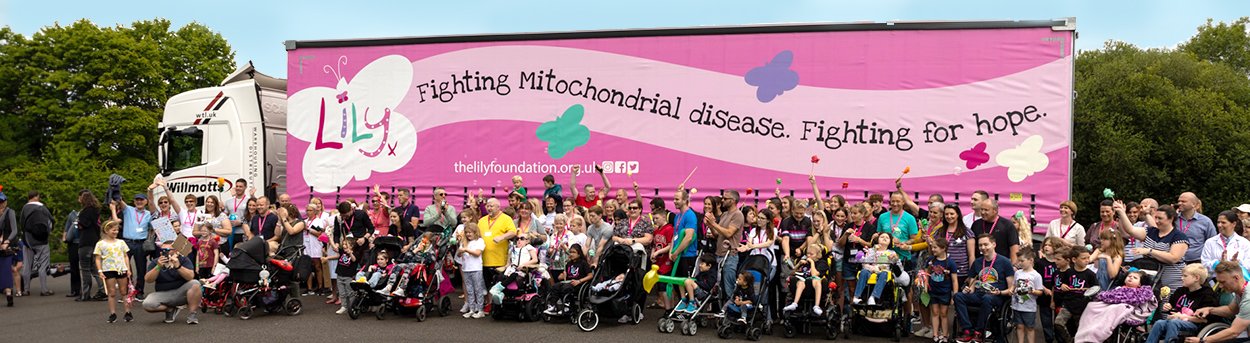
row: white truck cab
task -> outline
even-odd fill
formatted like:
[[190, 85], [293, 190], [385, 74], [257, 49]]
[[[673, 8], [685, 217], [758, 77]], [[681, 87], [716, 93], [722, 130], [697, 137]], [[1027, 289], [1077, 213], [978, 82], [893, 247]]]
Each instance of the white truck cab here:
[[180, 201], [185, 194], [194, 194], [201, 206], [206, 196], [216, 195], [223, 200], [238, 179], [242, 178], [259, 191], [285, 192], [286, 176], [286, 127], [287, 109], [286, 80], [272, 77], [257, 72], [250, 63], [229, 75], [219, 86], [197, 89], [176, 95], [169, 99], [159, 126], [158, 165], [160, 174], [167, 180], [168, 189], [176, 195], [175, 201]]

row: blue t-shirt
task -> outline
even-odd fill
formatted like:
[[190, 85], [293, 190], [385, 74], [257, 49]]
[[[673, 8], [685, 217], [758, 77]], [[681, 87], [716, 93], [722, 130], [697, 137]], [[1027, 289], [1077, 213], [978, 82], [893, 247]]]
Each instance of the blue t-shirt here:
[[1001, 255], [995, 254], [992, 261], [986, 261], [985, 257], [976, 259], [971, 267], [974, 272], [974, 288], [980, 291], [986, 291], [984, 284], [995, 290], [1007, 290], [1007, 277], [1014, 277], [1014, 270], [1009, 258]]
[[949, 257], [944, 260], [939, 260], [935, 257], [930, 258], [924, 267], [929, 276], [929, 293], [936, 295], [948, 295], [953, 293], [953, 279], [959, 276], [955, 273], [959, 266]]
[[693, 235], [690, 240], [690, 242], [681, 256], [684, 258], [697, 256], [698, 250], [698, 217], [693, 210], [688, 208], [681, 216], [677, 217], [674, 227], [674, 238], [671, 244], [675, 247], [679, 245], [682, 240], [682, 235], [686, 234], [685, 229], [690, 229], [689, 233]]
[[[904, 211], [899, 215], [895, 215], [891, 212], [887, 211], [878, 217], [877, 226], [877, 232], [883, 232], [891, 234], [898, 242], [904, 242], [908, 240], [919, 232], [918, 226], [914, 217], [909, 213]], [[898, 254], [902, 260], [911, 260], [911, 251], [895, 248], [891, 248]]]
[[123, 217], [123, 223], [122, 238], [128, 240], [146, 240], [148, 236], [148, 232], [153, 215], [149, 210], [139, 210], [132, 206], [127, 205], [122, 211]]

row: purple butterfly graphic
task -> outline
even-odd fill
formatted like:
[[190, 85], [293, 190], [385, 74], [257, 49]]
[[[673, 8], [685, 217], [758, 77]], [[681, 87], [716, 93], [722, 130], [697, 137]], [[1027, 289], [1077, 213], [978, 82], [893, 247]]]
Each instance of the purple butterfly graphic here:
[[959, 158], [966, 161], [966, 168], [971, 170], [989, 161], [989, 155], [985, 152], [986, 146], [985, 141], [977, 144], [973, 148], [964, 151], [959, 154]]
[[343, 103], [349, 100], [347, 93], [347, 91], [344, 91], [336, 96], [338, 101], [338, 103]]
[[757, 87], [757, 100], [764, 103], [770, 102], [786, 91], [794, 89], [797, 85], [799, 80], [798, 73], [790, 69], [794, 57], [792, 51], [786, 50], [775, 55], [773, 59], [765, 65], [751, 69], [745, 76], [746, 83]]

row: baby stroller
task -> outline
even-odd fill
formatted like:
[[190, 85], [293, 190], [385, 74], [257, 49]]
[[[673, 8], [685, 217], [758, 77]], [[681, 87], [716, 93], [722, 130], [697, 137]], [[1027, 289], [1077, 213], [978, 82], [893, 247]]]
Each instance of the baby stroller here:
[[[396, 312], [398, 307], [390, 294], [383, 294], [377, 291], [385, 287], [386, 282], [380, 280], [374, 287], [361, 280], [354, 280], [350, 286], [352, 290], [351, 303], [347, 306], [350, 319], [358, 319], [361, 313], [372, 309], [378, 320], [383, 320], [387, 311]], [[397, 256], [402, 249], [402, 240], [392, 236], [376, 237], [373, 243], [374, 247], [368, 253], [368, 258], [363, 261], [373, 261], [381, 251], [387, 251], [388, 256]]]
[[407, 275], [401, 276], [408, 279], [407, 283], [401, 282], [404, 296], [397, 296], [398, 309], [406, 311], [412, 311], [419, 322], [424, 321], [430, 312], [437, 311], [438, 315], [444, 317], [451, 313], [452, 302], [449, 295], [455, 290], [444, 269], [444, 259], [452, 251], [449, 236], [442, 233], [434, 238], [432, 254], [424, 255], [405, 253], [402, 258], [403, 263], [411, 263], [415, 264]]
[[[724, 265], [725, 260], [721, 259], [716, 269], [709, 269], [708, 273], [713, 273], [716, 278], [712, 288], [705, 294], [695, 294], [699, 305], [693, 312], [681, 312], [676, 309], [668, 311], [665, 317], [659, 319], [658, 330], [664, 333], [671, 333], [679, 326], [683, 335], [696, 335], [699, 327], [706, 327], [708, 318], [714, 318], [715, 310], [709, 311], [707, 310], [722, 308], [721, 289], [721, 269]], [[699, 251], [698, 255], [693, 258], [697, 261], [705, 254], [713, 254], [714, 252]], [[699, 272], [696, 262], [695, 275], [678, 275], [682, 277], [695, 278]], [[684, 287], [681, 285], [673, 285], [672, 287]], [[674, 291], [674, 295], [678, 294]]]
[[226, 306], [226, 313], [235, 315], [244, 320], [251, 319], [257, 306], [263, 306], [268, 313], [283, 311], [289, 315], [298, 315], [302, 309], [302, 304], [298, 297], [297, 285], [298, 281], [295, 276], [294, 266], [280, 257], [287, 256], [297, 256], [302, 254], [302, 247], [298, 246], [285, 247], [279, 251], [279, 258], [268, 259], [268, 243], [257, 236], [235, 246], [230, 255], [230, 261], [226, 264], [231, 271], [227, 279], [233, 284], [231, 304]]
[[[825, 276], [820, 283], [822, 290], [820, 299], [815, 299], [815, 292], [811, 290], [805, 290], [803, 296], [798, 302], [798, 308], [794, 311], [783, 312], [782, 316], [783, 334], [785, 338], [794, 338], [798, 333], [810, 334], [813, 327], [825, 327], [825, 339], [834, 339], [843, 332], [844, 321], [839, 309], [835, 304], [837, 285], [831, 277]], [[811, 308], [818, 305], [825, 310], [819, 316]], [[794, 295], [796, 282], [791, 282], [789, 292]]]
[[[226, 306], [230, 304], [234, 295], [233, 292], [234, 284], [227, 280], [223, 280], [214, 288], [203, 287], [200, 309], [202, 313], [206, 313], [211, 310], [216, 314], [221, 314], [225, 313]], [[225, 263], [223, 261], [215, 268], [226, 269]]]
[[[845, 327], [857, 334], [866, 334], [872, 332], [892, 333], [893, 340], [897, 342], [902, 338], [904, 331], [905, 319], [903, 308], [906, 301], [903, 289], [898, 285], [896, 277], [900, 275], [901, 271], [899, 264], [893, 262], [885, 280], [880, 280], [875, 273], [868, 279], [866, 287], [873, 287], [879, 282], [887, 282], [878, 302], [874, 305], [869, 305], [865, 302], [857, 304], [850, 300], [855, 295], [847, 294], [846, 303], [850, 306], [848, 323]], [[857, 292], [871, 293], [871, 289], [857, 290]], [[848, 337], [851, 332], [844, 332]]]
[[[749, 341], [757, 341], [763, 333], [772, 323], [767, 312], [768, 306], [768, 287], [771, 268], [767, 257], [760, 255], [751, 255], [745, 259], [739, 268], [739, 272], [745, 271], [751, 274], [753, 283], [749, 286], [757, 301], [745, 324], [735, 320], [727, 314], [718, 322], [717, 333], [719, 338], [728, 339], [736, 332], [744, 333]], [[734, 299], [725, 299], [726, 303]]]
[[623, 275], [623, 280], [619, 287], [607, 287], [599, 291], [589, 290], [586, 295], [580, 298], [579, 310], [576, 316], [576, 323], [582, 331], [589, 332], [597, 328], [601, 316], [630, 316], [632, 324], [638, 324], [643, 318], [643, 308], [647, 293], [643, 288], [642, 281], [643, 271], [638, 269], [644, 257], [645, 252], [636, 252], [629, 246], [621, 244], [609, 246], [601, 257], [590, 283], [596, 285], [613, 280], [619, 275]]

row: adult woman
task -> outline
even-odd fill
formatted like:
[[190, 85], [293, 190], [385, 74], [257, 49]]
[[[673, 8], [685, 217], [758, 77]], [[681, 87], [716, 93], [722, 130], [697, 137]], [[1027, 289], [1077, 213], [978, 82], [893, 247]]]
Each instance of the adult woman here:
[[[313, 277], [307, 281], [310, 290], [327, 290], [332, 287], [327, 264], [323, 263], [324, 251], [324, 244], [321, 238], [325, 233], [326, 229], [332, 225], [331, 218], [320, 206], [319, 201], [310, 201], [306, 208], [304, 223], [305, 229], [302, 236], [305, 255], [312, 261], [311, 269]], [[332, 304], [334, 302], [332, 298], [328, 303]]]
[[[214, 195], [205, 196], [204, 208], [204, 212], [208, 217], [203, 221], [196, 224], [195, 225], [204, 227], [224, 239], [230, 237], [232, 232], [232, 227], [230, 221], [230, 215], [225, 212], [225, 209], [219, 199]], [[230, 247], [226, 244], [220, 244], [220, 252], [228, 256]], [[251, 204], [248, 204], [248, 211], [244, 216], [251, 216]]]
[[1178, 230], [1174, 230], [1173, 223], [1178, 213], [1169, 205], [1161, 206], [1154, 214], [1158, 228], [1147, 228], [1135, 227], [1128, 223], [1128, 219], [1123, 203], [1115, 202], [1112, 207], [1115, 212], [1115, 216], [1121, 220], [1120, 228], [1139, 241], [1139, 247], [1132, 250], [1143, 259], [1153, 259], [1161, 263], [1161, 269], [1159, 274], [1162, 284], [1173, 289], [1181, 287], [1181, 271], [1183, 267], [1183, 258], [1188, 246], [1186, 236]]
[[196, 226], [202, 223], [202, 219], [199, 216], [205, 212], [200, 211], [196, 205], [197, 200], [194, 194], [187, 194], [184, 198], [185, 209], [178, 210], [178, 217], [181, 224], [184, 229], [183, 234], [189, 238], [193, 237], [193, 232]]
[[520, 204], [515, 223], [519, 233], [517, 234], [526, 234], [530, 232], [543, 232], [543, 228], [534, 213], [536, 200]]
[[386, 195], [380, 191], [378, 185], [375, 185], [371, 197], [370, 206], [368, 210], [368, 215], [375, 228], [379, 235], [384, 236], [390, 234], [395, 234], [389, 232], [390, 223], [390, 209], [387, 205]]
[[609, 224], [614, 224], [615, 220], [614, 215], [613, 215], [620, 206], [615, 199], [607, 199], [604, 203], [603, 207], [605, 215], [602, 219]]
[[972, 260], [976, 255], [976, 241], [971, 230], [969, 230], [962, 219], [961, 209], [957, 205], [951, 204], [944, 207], [943, 214], [943, 223], [937, 234], [945, 235], [944, 236], [948, 242], [949, 250], [948, 248], [949, 259], [955, 262], [957, 269], [956, 274], [962, 277], [967, 277]]
[[274, 236], [270, 241], [271, 251], [279, 251], [280, 248], [295, 247], [299, 247], [303, 246], [303, 233], [307, 225], [299, 219], [299, 211], [293, 204], [290, 205], [278, 207], [277, 214], [281, 231], [274, 234]]
[[[1110, 200], [1103, 200], [1100, 204], [1099, 209], [1100, 221], [1092, 225], [1086, 233], [1085, 235], [1087, 243], [1095, 247], [1100, 246], [1099, 233], [1103, 230], [1113, 230], [1116, 226], [1114, 221], [1116, 220], [1116, 215], [1113, 208], [1115, 204]], [[1179, 280], [1179, 274], [1177, 274], [1177, 280]]]
[[1079, 224], [1074, 219], [1074, 215], [1077, 211], [1077, 206], [1071, 199], [1060, 203], [1060, 218], [1053, 220], [1048, 224], [1047, 237], [1057, 237], [1066, 241], [1069, 245], [1080, 246], [1085, 246], [1086, 231], [1083, 225]]
[[[95, 268], [93, 251], [96, 244], [101, 238], [99, 215], [100, 215], [100, 206], [98, 198], [89, 190], [83, 190], [80, 194], [80, 201], [83, 207], [80, 211], [77, 219], [80, 243], [78, 248], [81, 283], [80, 298], [76, 300], [85, 301], [93, 298], [92, 288], [94, 284], [100, 286], [97, 290], [100, 296], [94, 298], [100, 298], [103, 294], [104, 285]], [[0, 240], [5, 239], [0, 236]]]

